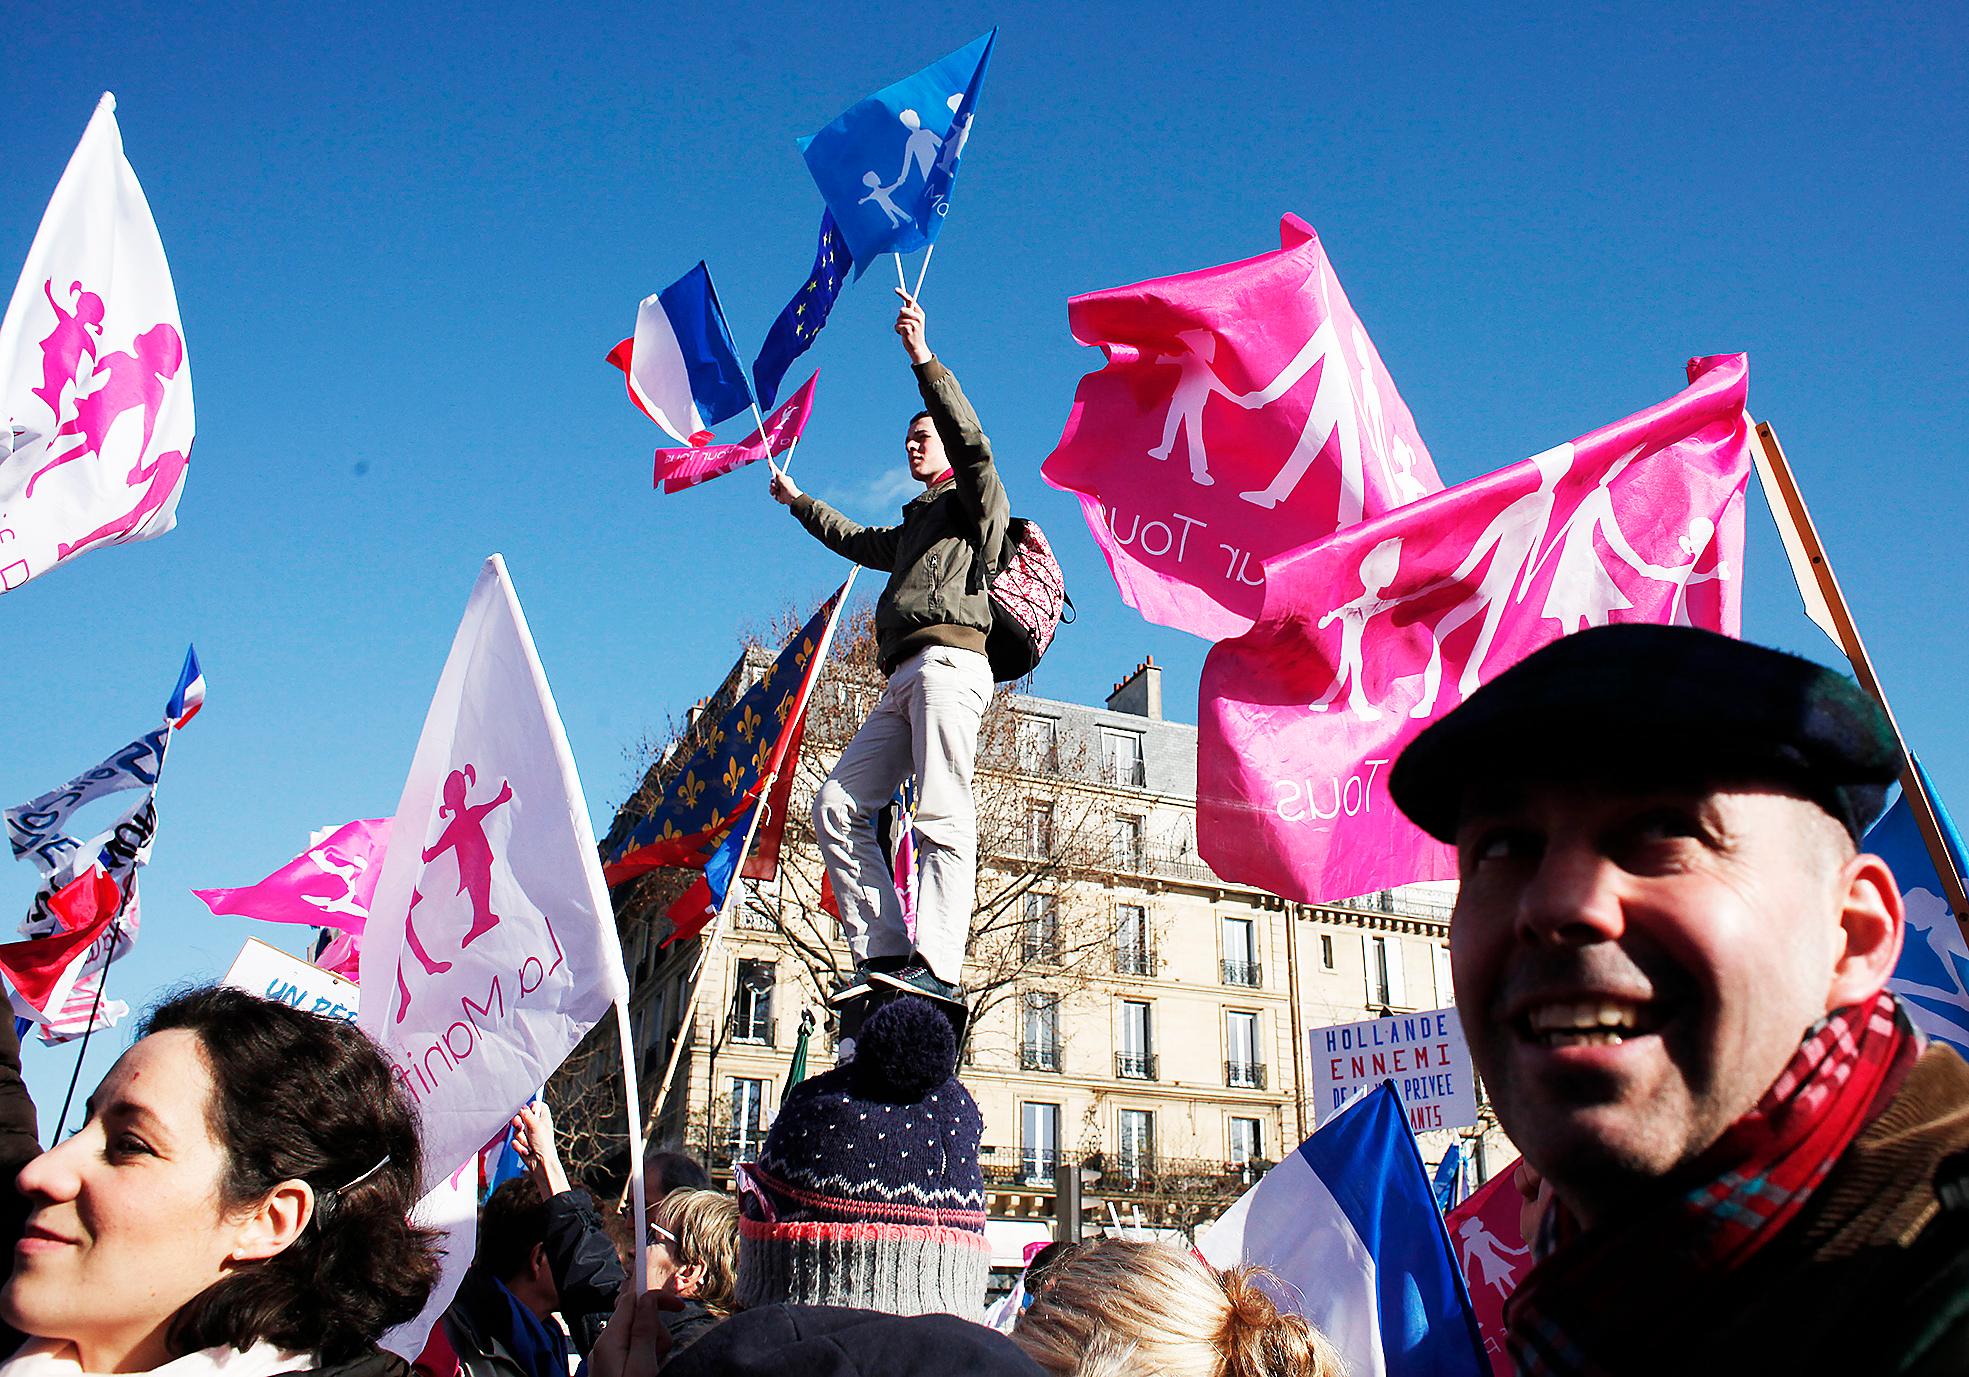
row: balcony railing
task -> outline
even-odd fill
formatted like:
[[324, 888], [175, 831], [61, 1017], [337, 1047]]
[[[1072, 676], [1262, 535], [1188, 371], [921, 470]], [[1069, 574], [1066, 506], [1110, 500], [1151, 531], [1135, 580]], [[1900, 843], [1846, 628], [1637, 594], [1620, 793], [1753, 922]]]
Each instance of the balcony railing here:
[[734, 1018], [729, 1035], [731, 1040], [739, 1043], [776, 1046], [776, 1020], [771, 1018], [761, 1019]]
[[1154, 953], [1145, 946], [1121, 945], [1114, 950], [1114, 969], [1117, 974], [1140, 976], [1152, 976], [1156, 969]]
[[[1090, 1197], [1126, 1199], [1130, 1197], [1177, 1196], [1200, 1200], [1218, 1200], [1227, 1206], [1271, 1164], [1260, 1159], [1247, 1162], [1180, 1158], [1140, 1152], [1105, 1154], [1088, 1145], [1065, 1155], [1068, 1160], [1079, 1160], [1102, 1171], [1101, 1180], [1084, 1188]], [[987, 1146], [980, 1151], [980, 1164], [986, 1186], [997, 1189], [1028, 1188], [1051, 1192], [1054, 1182], [1053, 1168], [1062, 1157], [1057, 1150]]]
[[1239, 1061], [1225, 1061], [1225, 1083], [1227, 1087], [1263, 1090], [1266, 1086], [1266, 1066], [1262, 1063]]
[[1028, 932], [1022, 936], [1021, 948], [1024, 961], [1041, 964], [1056, 965], [1061, 961], [1057, 934]]
[[1057, 1149], [1021, 1148], [1017, 1179], [1021, 1184], [1034, 1185], [1052, 1185], [1059, 1156]]
[[1154, 1054], [1122, 1053], [1115, 1054], [1115, 1076], [1121, 1079], [1154, 1080], [1158, 1078], [1158, 1057]]
[[771, 932], [778, 930], [777, 920], [771, 912], [749, 903], [739, 905], [735, 925], [744, 930]]
[[1262, 972], [1260, 963], [1255, 961], [1226, 960], [1221, 961], [1221, 980], [1224, 985], [1256, 988], [1261, 984]]
[[1106, 772], [1110, 782], [1126, 787], [1145, 787], [1146, 783], [1145, 761], [1138, 759], [1132, 760], [1116, 759], [1111, 761]]
[[1020, 1069], [1056, 1072], [1061, 1071], [1061, 1049], [1057, 1042], [1028, 1042], [1020, 1044]]

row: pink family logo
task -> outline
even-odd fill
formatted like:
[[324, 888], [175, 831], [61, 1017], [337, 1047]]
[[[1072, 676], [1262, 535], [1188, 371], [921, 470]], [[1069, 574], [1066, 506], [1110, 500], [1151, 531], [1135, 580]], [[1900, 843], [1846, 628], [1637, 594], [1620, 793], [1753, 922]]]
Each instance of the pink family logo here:
[[[468, 899], [471, 922], [457, 943], [460, 952], [499, 925], [502, 917], [493, 911], [491, 892], [495, 850], [487, 831], [489, 817], [515, 797], [509, 780], [502, 780], [494, 796], [476, 804], [469, 802], [469, 792], [478, 783], [475, 765], [468, 764], [448, 775], [436, 817], [449, 820], [437, 839], [419, 853], [426, 866], [448, 852], [454, 855], [458, 879], [455, 893]], [[433, 958], [417, 932], [416, 912], [424, 897], [420, 889], [413, 889], [405, 929], [406, 943], [429, 977], [449, 972], [453, 963]], [[400, 963], [398, 981], [400, 1002], [395, 1021], [402, 1023], [413, 1000]]]
[[141, 489], [131, 508], [75, 540], [58, 543], [57, 560], [93, 544], [127, 535], [171, 499], [187, 466], [189, 446], [150, 457], [156, 426], [173, 382], [182, 373], [186, 354], [179, 330], [167, 321], [157, 323], [135, 335], [128, 350], [101, 352], [107, 312], [103, 297], [76, 280], [69, 285], [67, 306], [57, 297], [52, 280], [45, 280], [43, 293], [54, 315], [53, 329], [41, 340], [42, 384], [30, 392], [48, 408], [53, 424], [47, 459], [29, 478], [23, 495], [31, 500], [37, 483], [50, 472], [87, 457], [101, 460], [112, 429], [124, 416], [141, 411], [142, 436], [132, 467], [123, 478], [128, 489]]

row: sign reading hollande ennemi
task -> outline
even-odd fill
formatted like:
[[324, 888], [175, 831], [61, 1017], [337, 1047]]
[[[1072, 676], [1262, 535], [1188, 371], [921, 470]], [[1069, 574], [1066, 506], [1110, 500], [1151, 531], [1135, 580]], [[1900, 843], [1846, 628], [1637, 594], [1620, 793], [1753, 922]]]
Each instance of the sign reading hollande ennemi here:
[[1320, 1122], [1384, 1080], [1394, 1081], [1414, 1131], [1468, 1128], [1477, 1123], [1475, 1085], [1466, 1040], [1454, 1008], [1385, 1017], [1312, 1029], [1309, 1034], [1316, 1123]]

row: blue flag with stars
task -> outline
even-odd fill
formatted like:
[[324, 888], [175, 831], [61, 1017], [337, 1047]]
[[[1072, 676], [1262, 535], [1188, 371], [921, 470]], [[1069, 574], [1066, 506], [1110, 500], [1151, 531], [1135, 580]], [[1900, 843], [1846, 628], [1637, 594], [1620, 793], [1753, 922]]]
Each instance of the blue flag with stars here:
[[752, 368], [753, 386], [761, 407], [769, 410], [776, 404], [778, 388], [792, 363], [812, 346], [844, 284], [846, 271], [853, 265], [853, 256], [830, 211], [823, 210], [815, 259], [808, 278], [773, 322]]
[[856, 278], [881, 254], [912, 252], [935, 240], [948, 210], [952, 179], [975, 117], [979, 94], [995, 37], [995, 30], [861, 101], [812, 136], [799, 141], [808, 168], [852, 252]]

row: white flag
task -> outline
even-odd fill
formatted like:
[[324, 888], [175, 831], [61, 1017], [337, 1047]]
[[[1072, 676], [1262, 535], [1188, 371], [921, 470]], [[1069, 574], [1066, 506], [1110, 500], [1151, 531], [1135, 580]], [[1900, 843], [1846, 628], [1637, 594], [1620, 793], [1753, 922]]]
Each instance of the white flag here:
[[104, 94], [49, 203], [0, 327], [0, 592], [11, 590], [89, 547], [151, 538], [172, 528], [194, 436], [192, 387], [180, 315], [164, 250], [141, 187], [123, 152], [113, 95]]
[[586, 806], [561, 721], [501, 556], [494, 554], [480, 573], [441, 676], [395, 817], [366, 928], [361, 957], [361, 1026], [378, 1041], [421, 1113], [425, 1155], [423, 1187], [430, 1191], [494, 1137], [628, 987]]

